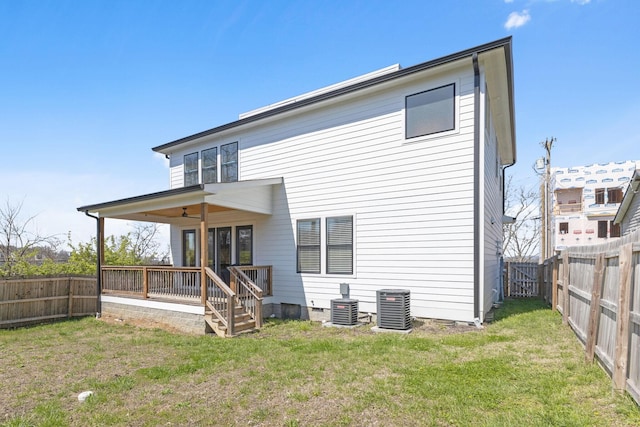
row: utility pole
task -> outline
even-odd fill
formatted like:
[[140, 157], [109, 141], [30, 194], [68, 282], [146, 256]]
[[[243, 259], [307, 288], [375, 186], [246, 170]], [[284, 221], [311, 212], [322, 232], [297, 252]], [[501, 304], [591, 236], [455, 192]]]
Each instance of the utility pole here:
[[551, 225], [550, 216], [550, 203], [551, 205], [550, 189], [551, 150], [556, 138], [552, 137], [547, 139], [540, 144], [546, 150], [544, 178], [541, 182], [541, 218], [542, 224], [541, 247], [541, 258], [540, 262], [542, 262], [550, 257], [552, 252], [553, 244], [551, 237], [554, 233], [550, 232]]

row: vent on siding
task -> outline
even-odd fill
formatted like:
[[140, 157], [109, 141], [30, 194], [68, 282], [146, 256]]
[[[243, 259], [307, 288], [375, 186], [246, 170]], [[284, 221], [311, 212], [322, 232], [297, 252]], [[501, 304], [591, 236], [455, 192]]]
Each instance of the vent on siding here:
[[407, 330], [411, 328], [410, 307], [410, 290], [381, 289], [377, 291], [377, 324], [379, 328], [399, 330]]
[[357, 324], [358, 306], [358, 300], [352, 299], [343, 298], [331, 300], [331, 322], [335, 325], [353, 326]]

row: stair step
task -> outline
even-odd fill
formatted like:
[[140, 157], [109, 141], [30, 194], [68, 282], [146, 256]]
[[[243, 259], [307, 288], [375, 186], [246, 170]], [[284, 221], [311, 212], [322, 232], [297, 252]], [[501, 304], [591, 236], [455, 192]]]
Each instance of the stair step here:
[[255, 327], [255, 321], [253, 320], [249, 320], [247, 321], [237, 322], [235, 325], [234, 331], [237, 333], [243, 331], [251, 329]]

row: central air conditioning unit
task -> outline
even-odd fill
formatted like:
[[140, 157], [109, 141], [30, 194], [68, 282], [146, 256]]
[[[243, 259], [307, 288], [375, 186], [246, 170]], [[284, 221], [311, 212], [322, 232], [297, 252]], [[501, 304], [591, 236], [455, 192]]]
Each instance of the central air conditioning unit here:
[[405, 330], [411, 329], [410, 304], [410, 290], [381, 289], [377, 291], [377, 326], [382, 329]]
[[331, 300], [331, 323], [335, 325], [352, 326], [357, 325], [358, 307], [358, 300], [346, 298], [337, 299]]

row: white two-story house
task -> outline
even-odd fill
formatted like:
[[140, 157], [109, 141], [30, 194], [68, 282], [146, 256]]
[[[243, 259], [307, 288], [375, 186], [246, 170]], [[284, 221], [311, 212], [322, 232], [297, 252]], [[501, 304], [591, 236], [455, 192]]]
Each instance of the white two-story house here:
[[[141, 304], [139, 300], [126, 300], [126, 292], [142, 293], [149, 302], [164, 297], [195, 298], [223, 318], [227, 310], [214, 305], [230, 294], [224, 284], [240, 299], [239, 281], [251, 282], [244, 292], [261, 303], [262, 311], [251, 316], [277, 315], [319, 319], [327, 316], [331, 300], [340, 297], [340, 283], [349, 284], [350, 298], [358, 300], [360, 312], [375, 313], [377, 289], [409, 289], [411, 316], [481, 323], [499, 295], [502, 237], [504, 168], [516, 162], [512, 46], [510, 37], [405, 68], [396, 65], [240, 115], [237, 120], [152, 148], [170, 160], [170, 189], [160, 192], [84, 206], [77, 209], [98, 218], [149, 221], [170, 224], [173, 267], [125, 270], [103, 265], [104, 307]], [[166, 289], [177, 284], [191, 284], [189, 295]]]

